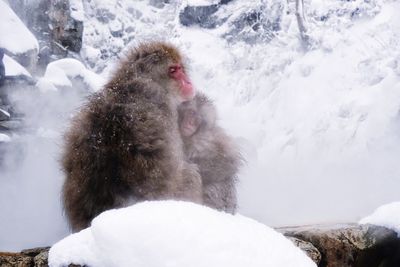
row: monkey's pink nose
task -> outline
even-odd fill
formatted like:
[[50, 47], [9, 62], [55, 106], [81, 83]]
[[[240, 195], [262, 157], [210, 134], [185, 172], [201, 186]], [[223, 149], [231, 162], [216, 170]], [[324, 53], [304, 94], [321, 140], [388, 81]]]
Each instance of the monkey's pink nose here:
[[194, 89], [191, 82], [186, 74], [180, 65], [176, 65], [178, 66], [172, 66], [169, 71], [171, 77], [176, 80], [179, 84], [181, 95], [185, 100], [191, 100], [194, 96], [195, 94]]

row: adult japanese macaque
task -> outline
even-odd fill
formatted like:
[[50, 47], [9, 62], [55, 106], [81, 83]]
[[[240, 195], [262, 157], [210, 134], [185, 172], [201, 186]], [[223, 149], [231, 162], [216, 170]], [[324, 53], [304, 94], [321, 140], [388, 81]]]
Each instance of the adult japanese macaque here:
[[100, 213], [111, 208], [120, 207], [146, 200], [174, 199], [191, 201], [201, 203], [203, 198], [201, 179], [196, 165], [187, 161], [184, 155], [182, 139], [179, 130], [177, 109], [181, 103], [192, 99], [195, 94], [180, 53], [173, 46], [159, 42], [138, 45], [121, 63], [112, 78], [104, 88], [90, 97], [85, 106], [78, 112], [65, 136], [65, 147], [63, 152], [62, 165], [66, 178], [63, 188], [63, 199], [65, 211], [73, 231], [77, 231], [89, 226], [92, 219]]
[[198, 93], [193, 100], [182, 103], [179, 107], [179, 124], [180, 130], [184, 144], [185, 153], [189, 160], [197, 165], [202, 179], [203, 191], [203, 203], [208, 206], [216, 209], [231, 213], [235, 213], [237, 205], [236, 190], [235, 184], [237, 179], [237, 173], [242, 163], [242, 159], [240, 154], [232, 139], [216, 124], [217, 114], [214, 104], [204, 94]]

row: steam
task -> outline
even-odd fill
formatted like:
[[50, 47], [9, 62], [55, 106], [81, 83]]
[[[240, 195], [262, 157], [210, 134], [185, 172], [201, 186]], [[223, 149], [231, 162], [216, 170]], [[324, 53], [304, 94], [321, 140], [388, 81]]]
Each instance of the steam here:
[[7, 144], [4, 161], [0, 169], [0, 208], [2, 217], [0, 221], [0, 250], [7, 251], [39, 246], [49, 246], [64, 236], [68, 234], [68, 228], [63, 214], [60, 196], [60, 190], [64, 179], [60, 169], [59, 159], [62, 142], [61, 137], [71, 115], [79, 106], [83, 98], [83, 90], [69, 88], [65, 90], [53, 91], [42, 93], [35, 89], [20, 88], [13, 92], [10, 96], [20, 112], [25, 114], [24, 120], [26, 124], [23, 131], [13, 136], [13, 141]]

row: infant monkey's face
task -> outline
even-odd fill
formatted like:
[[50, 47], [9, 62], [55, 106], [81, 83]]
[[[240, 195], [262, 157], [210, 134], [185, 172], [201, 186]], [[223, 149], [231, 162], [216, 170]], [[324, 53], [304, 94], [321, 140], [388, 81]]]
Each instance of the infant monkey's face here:
[[199, 127], [202, 121], [200, 114], [186, 103], [183, 103], [180, 108], [179, 111], [180, 117], [179, 126], [181, 134], [185, 137], [189, 137], [195, 134]]

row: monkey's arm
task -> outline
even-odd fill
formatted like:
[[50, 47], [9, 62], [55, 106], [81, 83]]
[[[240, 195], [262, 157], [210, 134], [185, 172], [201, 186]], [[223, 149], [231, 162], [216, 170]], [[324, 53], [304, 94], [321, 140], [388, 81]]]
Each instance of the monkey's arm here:
[[235, 183], [235, 179], [228, 179], [225, 181], [217, 181], [203, 184], [203, 196], [204, 204], [215, 209], [227, 212], [232, 214], [236, 212], [237, 204], [236, 190]]
[[192, 148], [197, 145], [197, 152], [191, 160], [198, 165], [203, 183], [203, 194], [204, 204], [217, 209], [232, 213], [234, 213], [237, 205], [235, 184], [236, 184], [238, 170], [242, 163], [242, 159], [238, 150], [230, 138], [221, 128], [216, 127], [210, 132], [202, 132], [197, 136], [193, 136], [191, 140], [193, 143]]
[[[180, 137], [177, 122], [177, 112], [176, 107], [171, 106], [171, 103], [163, 91], [157, 84], [152, 83], [136, 84], [133, 86], [137, 86], [135, 98], [130, 100], [127, 105], [128, 113], [132, 115], [128, 124], [131, 128], [129, 151], [129, 155], [126, 159], [126, 165], [131, 167], [124, 169], [123, 177], [135, 193], [138, 198], [149, 199], [171, 198], [193, 200], [200, 202], [201, 195], [201, 179], [196, 167], [186, 162], [183, 156], [183, 152], [182, 141]], [[137, 177], [133, 179], [130, 177]]]

